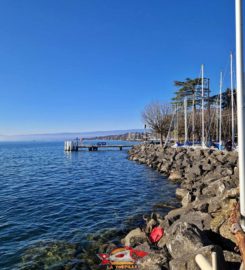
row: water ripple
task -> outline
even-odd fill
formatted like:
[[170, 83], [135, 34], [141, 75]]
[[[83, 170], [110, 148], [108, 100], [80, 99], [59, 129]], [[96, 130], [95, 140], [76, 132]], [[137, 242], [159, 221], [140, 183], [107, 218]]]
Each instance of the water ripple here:
[[0, 196], [0, 270], [7, 270], [17, 269], [23, 250], [40, 241], [47, 240], [78, 242], [83, 242], [86, 235], [98, 232], [103, 229], [122, 228], [125, 224], [125, 220], [137, 215], [140, 217], [143, 213], [151, 211], [154, 204], [160, 201], [167, 201], [173, 198], [175, 186], [151, 169], [128, 160], [126, 151], [108, 151], [69, 153], [63, 152], [63, 143], [0, 143], [0, 179], [1, 183]]

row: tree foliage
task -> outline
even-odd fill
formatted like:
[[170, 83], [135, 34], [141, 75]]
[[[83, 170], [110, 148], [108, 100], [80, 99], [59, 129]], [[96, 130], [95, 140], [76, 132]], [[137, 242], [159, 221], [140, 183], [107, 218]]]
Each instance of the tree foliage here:
[[[201, 105], [202, 97], [202, 80], [203, 79], [199, 78], [192, 79], [187, 77], [185, 81], [174, 81], [174, 85], [179, 89], [175, 92], [175, 96], [172, 99], [174, 104], [183, 104], [184, 99], [187, 98], [187, 107], [192, 106]], [[209, 80], [208, 78], [204, 78], [204, 98], [207, 99], [209, 95]]]
[[[222, 104], [221, 102], [222, 109], [227, 109], [231, 108], [231, 90], [232, 89], [228, 88], [222, 93], [221, 97], [222, 95]], [[220, 97], [220, 96], [221, 95], [217, 94], [210, 97], [210, 103], [215, 105], [215, 104], [219, 103]], [[234, 107], [236, 107], [236, 91], [235, 89], [233, 93], [234, 97]]]

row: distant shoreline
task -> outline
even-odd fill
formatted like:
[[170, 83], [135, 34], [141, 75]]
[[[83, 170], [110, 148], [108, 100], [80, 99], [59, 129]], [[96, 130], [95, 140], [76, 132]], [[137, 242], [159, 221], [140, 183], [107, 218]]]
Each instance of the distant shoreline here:
[[115, 135], [97, 136], [88, 138], [84, 138], [84, 140], [110, 140], [127, 141], [144, 141], [144, 133], [142, 132], [127, 132], [127, 133]]

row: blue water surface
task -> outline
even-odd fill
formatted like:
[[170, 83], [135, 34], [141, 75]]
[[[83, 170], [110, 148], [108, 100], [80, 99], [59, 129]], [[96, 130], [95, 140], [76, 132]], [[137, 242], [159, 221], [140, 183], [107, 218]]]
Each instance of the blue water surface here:
[[151, 211], [154, 204], [160, 201], [168, 201], [174, 197], [175, 185], [170, 182], [157, 172], [145, 166], [127, 159], [127, 150], [120, 151], [116, 149], [112, 150], [100, 150], [96, 152], [90, 152], [86, 150], [70, 153], [64, 151], [63, 142], [22, 142], [12, 143], [0, 143], [0, 270], [7, 270], [18, 269], [18, 264], [24, 250], [42, 240], [63, 240], [75, 243], [83, 241], [87, 234], [97, 232], [102, 229], [121, 228], [127, 218]]

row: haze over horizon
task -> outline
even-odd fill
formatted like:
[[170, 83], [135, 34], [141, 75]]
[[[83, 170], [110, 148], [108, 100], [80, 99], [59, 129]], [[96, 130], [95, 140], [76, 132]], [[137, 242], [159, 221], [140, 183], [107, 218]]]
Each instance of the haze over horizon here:
[[143, 128], [141, 113], [145, 106], [152, 101], [157, 100], [164, 102], [170, 102], [175, 88], [172, 81], [199, 76], [201, 63], [205, 65], [205, 75], [211, 79], [211, 94], [218, 93], [219, 73], [222, 69], [225, 74], [224, 88], [229, 87], [229, 53], [235, 49], [235, 35], [234, 0], [198, 1], [190, 0], [186, 2], [175, 0], [169, 2], [158, 0], [152, 2], [144, 0], [126, 1], [99, 0], [49, 1], [14, 0], [0, 2], [0, 32], [1, 36], [0, 51], [0, 134], [30, 134], [111, 130], [138, 129]]
[[74, 132], [70, 132], [48, 133], [42, 133], [36, 134], [38, 133], [30, 134], [26, 134], [6, 135], [0, 134], [0, 141], [30, 141], [34, 140], [41, 141], [56, 141], [73, 140], [77, 137], [87, 138], [103, 136], [118, 135], [120, 135], [128, 133], [140, 132], [144, 132], [144, 129], [131, 129], [127, 130], [114, 130], [94, 131]]

